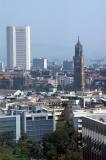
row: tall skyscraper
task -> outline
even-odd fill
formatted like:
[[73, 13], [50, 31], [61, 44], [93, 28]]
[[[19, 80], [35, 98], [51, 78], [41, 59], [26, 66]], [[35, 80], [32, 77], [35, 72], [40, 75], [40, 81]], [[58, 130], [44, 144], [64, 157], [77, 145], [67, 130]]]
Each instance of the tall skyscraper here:
[[84, 89], [84, 62], [83, 51], [83, 47], [80, 42], [79, 40], [79, 36], [78, 38], [78, 41], [76, 45], [75, 44], [75, 49], [74, 64], [74, 83], [75, 91], [83, 91]]
[[28, 26], [8, 26], [7, 29], [7, 66], [9, 69], [13, 69], [14, 67], [18, 67], [22, 69], [29, 70], [30, 70], [30, 27]]

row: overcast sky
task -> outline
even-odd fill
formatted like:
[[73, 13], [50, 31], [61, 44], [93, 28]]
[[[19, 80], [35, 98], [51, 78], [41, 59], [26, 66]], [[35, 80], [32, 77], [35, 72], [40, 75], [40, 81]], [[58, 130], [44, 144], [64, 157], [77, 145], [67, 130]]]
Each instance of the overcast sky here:
[[5, 61], [4, 59], [6, 56], [6, 36], [5, 32], [6, 30], [6, 26], [11, 25], [27, 25], [31, 26], [31, 56], [37, 57], [41, 56], [41, 57], [45, 56], [54, 59], [59, 59], [64, 60], [62, 59], [68, 58], [72, 59], [74, 52], [74, 46], [77, 40], [78, 35], [80, 36], [80, 40], [83, 45], [84, 49], [84, 53], [85, 57], [90, 59], [97, 58], [104, 58], [106, 54], [106, 0], [0, 0], [0, 55], [0, 59]]

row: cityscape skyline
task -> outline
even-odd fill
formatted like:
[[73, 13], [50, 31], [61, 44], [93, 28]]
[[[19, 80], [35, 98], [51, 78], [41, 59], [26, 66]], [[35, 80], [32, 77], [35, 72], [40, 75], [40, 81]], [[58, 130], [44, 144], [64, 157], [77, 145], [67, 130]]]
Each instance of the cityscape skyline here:
[[[86, 2], [82, 0], [80, 2], [72, 1], [67, 0], [67, 1], [62, 0], [57, 2], [56, 0], [51, 2], [47, 0], [45, 2], [41, 1], [27, 1], [27, 2], [23, 0], [20, 6], [20, 0], [15, 2], [11, 0], [7, 7], [5, 1], [1, 1], [0, 10], [1, 19], [0, 26], [0, 42], [1, 40], [0, 48], [1, 54], [0, 59], [4, 61], [6, 57], [6, 37], [5, 30], [6, 26], [11, 25], [19, 25], [21, 26], [26, 24], [31, 26], [31, 57], [39, 57], [37, 56], [44, 57], [54, 60], [58, 56], [61, 61], [64, 59], [64, 54], [66, 59], [73, 57], [74, 53], [74, 46], [76, 42], [78, 34], [79, 34], [82, 44], [84, 44], [84, 55], [87, 60], [93, 58], [97, 58], [105, 57], [106, 50], [105, 43], [106, 39], [105, 30], [106, 26], [105, 25], [106, 18], [104, 17], [105, 13], [105, 7], [106, 2], [103, 0], [102, 3], [98, 0]], [[23, 13], [23, 6], [25, 11]], [[89, 30], [89, 35], [88, 33]]]
[[105, 10], [106, 0], [91, 0], [87, 1], [83, 0], [34, 0], [0, 0], [0, 160], [17, 160], [21, 159], [42, 160], [94, 160], [106, 160], [106, 43], [106, 8]]

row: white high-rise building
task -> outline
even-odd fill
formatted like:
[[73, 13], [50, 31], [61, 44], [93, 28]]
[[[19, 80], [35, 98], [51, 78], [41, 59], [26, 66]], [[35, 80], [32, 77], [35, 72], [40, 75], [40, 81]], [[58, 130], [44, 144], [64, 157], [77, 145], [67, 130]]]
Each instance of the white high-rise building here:
[[22, 69], [29, 70], [30, 70], [30, 27], [28, 26], [8, 26], [7, 29], [7, 65], [8, 69], [13, 69], [14, 67], [18, 67]]

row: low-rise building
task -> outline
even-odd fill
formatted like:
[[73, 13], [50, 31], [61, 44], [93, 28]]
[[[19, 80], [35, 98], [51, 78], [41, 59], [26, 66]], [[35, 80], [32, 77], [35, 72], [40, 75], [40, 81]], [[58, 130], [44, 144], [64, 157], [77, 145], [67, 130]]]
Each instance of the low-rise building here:
[[73, 117], [72, 118], [74, 127], [76, 131], [79, 131], [77, 132], [82, 134], [82, 118], [85, 117], [95, 117], [96, 118], [100, 116], [102, 117], [105, 113], [106, 115], [106, 108], [93, 108], [91, 109], [84, 109], [74, 110], [73, 113]]
[[83, 127], [82, 131], [83, 147], [83, 160], [106, 160], [106, 113], [104, 116], [102, 115], [97, 116], [97, 115], [90, 117], [83, 117], [83, 124], [82, 122]]
[[72, 85], [74, 81], [74, 77], [69, 77], [65, 75], [66, 76], [63, 76], [59, 77], [59, 84], [63, 86]]
[[[43, 105], [35, 105], [21, 104], [17, 104], [15, 105], [14, 103], [7, 107], [2, 109], [1, 108], [0, 125], [0, 133], [2, 133], [3, 135], [4, 132], [8, 134], [10, 132], [13, 134], [12, 137], [13, 140], [18, 141], [20, 137], [24, 134], [26, 134], [28, 138], [34, 141], [39, 141], [43, 139], [46, 135], [56, 130], [56, 124], [55, 115], [54, 113], [49, 111], [47, 107]], [[4, 114], [2, 114], [3, 110], [2, 112], [3, 109], [5, 110]]]
[[0, 115], [0, 135], [2, 135], [6, 134], [10, 135], [11, 140], [15, 141], [16, 143], [18, 141], [21, 136], [20, 120], [20, 115], [7, 115], [9, 116], [5, 115]]
[[39, 141], [43, 139], [41, 138], [43, 138], [48, 134], [54, 131], [55, 131], [56, 128], [55, 119], [54, 115], [51, 113], [33, 113], [31, 114], [26, 114], [24, 120], [25, 120], [24, 124], [25, 132], [28, 138], [32, 140]]

